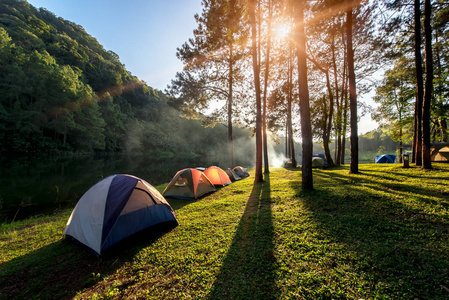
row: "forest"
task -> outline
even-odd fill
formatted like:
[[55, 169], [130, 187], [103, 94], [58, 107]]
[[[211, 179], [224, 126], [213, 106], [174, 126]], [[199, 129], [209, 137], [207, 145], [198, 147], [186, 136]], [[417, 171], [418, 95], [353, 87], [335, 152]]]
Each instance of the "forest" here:
[[[191, 113], [200, 113], [208, 107], [207, 103], [218, 98], [227, 102], [217, 114], [227, 113], [229, 143], [232, 157], [232, 135], [233, 109], [243, 111], [251, 103], [243, 118], [250, 116], [255, 120], [256, 146], [255, 182], [263, 181], [262, 166], [269, 172], [266, 143], [269, 132], [283, 127], [288, 146], [287, 156], [296, 164], [294, 145], [295, 135], [300, 132], [302, 144], [302, 187], [307, 190], [313, 190], [312, 165], [313, 140], [320, 140], [329, 166], [344, 164], [346, 144], [350, 142], [350, 173], [358, 173], [359, 153], [358, 118], [368, 109], [359, 98], [374, 88], [376, 92], [374, 99], [379, 105], [375, 111], [371, 111], [373, 117], [388, 128], [399, 149], [406, 143], [412, 145], [411, 161], [425, 169], [431, 169], [431, 141], [447, 142], [447, 59], [445, 55], [447, 28], [447, 3], [443, 1], [339, 1], [335, 0], [321, 1], [239, 1], [235, 0], [220, 2], [203, 0], [203, 12], [195, 16], [198, 26], [193, 37], [178, 49], [178, 57], [184, 62], [185, 68], [172, 83], [171, 92]], [[333, 155], [330, 148], [332, 141], [334, 145]], [[382, 80], [375, 79], [383, 72]]]
[[[9, 0], [0, 2], [0, 157], [5, 161], [12, 159], [31, 159], [83, 153], [124, 152], [130, 153], [147, 151], [160, 152], [190, 152], [200, 155], [206, 153], [209, 145], [221, 147], [223, 127], [205, 128], [200, 121], [180, 117], [181, 112], [172, 104], [173, 100], [166, 93], [154, 89], [131, 74], [113, 51], [107, 51], [79, 25], [58, 17], [44, 8], [36, 9], [25, 1]], [[235, 133], [237, 137], [248, 138], [252, 132], [243, 129]]]
[[[449, 1], [437, 0], [201, 0], [203, 10], [194, 16], [197, 26], [190, 39], [178, 46], [177, 57], [184, 65], [164, 91], [157, 90], [128, 71], [116, 53], [105, 48], [80, 25], [64, 19], [43, 8], [36, 8], [23, 0], [0, 0], [0, 299], [388, 299], [449, 299], [449, 164], [430, 161], [430, 148], [433, 142], [447, 142], [449, 51]], [[186, 190], [193, 180], [179, 181], [180, 169], [202, 167], [215, 166], [233, 167], [242, 155], [253, 159], [247, 166], [250, 176], [236, 181], [198, 199], [165, 198], [164, 191], [172, 183]], [[101, 248], [110, 236], [128, 236], [97, 257], [82, 246], [64, 228], [74, 220], [80, 220], [79, 228], [95, 228]], [[395, 163], [373, 164], [375, 154], [394, 154], [401, 146], [412, 155], [409, 165]], [[371, 114], [381, 126], [363, 135], [358, 134], [358, 120], [364, 114]], [[312, 155], [323, 152], [329, 165], [312, 169]], [[278, 169], [269, 153], [275, 150], [290, 164]], [[169, 209], [176, 225], [159, 216], [157, 208]], [[120, 180], [114, 188], [112, 174], [129, 174], [130, 183]], [[142, 3], [163, 1], [130, 1], [119, 5], [141, 7]], [[374, 94], [375, 109], [362, 101], [369, 94]], [[219, 153], [224, 160], [202, 160], [207, 154]], [[139, 228], [127, 220], [150, 226]]]
[[[324, 152], [331, 165], [345, 163], [345, 154], [351, 149], [352, 165], [357, 165], [357, 151], [384, 149], [391, 152], [401, 143], [422, 145], [419, 125], [427, 119], [426, 141], [447, 141], [447, 42], [447, 4], [443, 1], [429, 1], [431, 18], [423, 18], [421, 1], [360, 1], [347, 7], [344, 1], [311, 1], [300, 4], [274, 0], [241, 2], [237, 0], [223, 1], [202, 0], [203, 11], [195, 16], [198, 26], [191, 38], [178, 48], [177, 56], [185, 65], [165, 91], [159, 91], [130, 73], [113, 51], [107, 50], [81, 26], [57, 16], [44, 8], [37, 9], [25, 1], [5, 0], [0, 3], [0, 156], [3, 160], [85, 153], [158, 151], [189, 152], [199, 155], [212, 151], [210, 147], [229, 150], [231, 165], [234, 163], [234, 140], [256, 138], [256, 175], [260, 173], [263, 152], [266, 171], [269, 165], [266, 144], [272, 142], [279, 144], [287, 157], [295, 160], [298, 153]], [[420, 64], [422, 83], [429, 78], [428, 53], [433, 63], [430, 100], [426, 102], [425, 118], [418, 119], [419, 99], [424, 97], [424, 84], [419, 92], [416, 88], [417, 72], [415, 57], [417, 46], [425, 55]], [[369, 112], [383, 127], [361, 137], [357, 133], [357, 118]], [[374, 88], [378, 108], [374, 111], [357, 99]], [[425, 20], [429, 20], [432, 36], [429, 49], [423, 35]], [[412, 146], [420, 162], [419, 146]], [[384, 72], [382, 79], [375, 79], [378, 72]], [[189, 132], [199, 133], [193, 139]], [[321, 143], [321, 149], [311, 145]]]

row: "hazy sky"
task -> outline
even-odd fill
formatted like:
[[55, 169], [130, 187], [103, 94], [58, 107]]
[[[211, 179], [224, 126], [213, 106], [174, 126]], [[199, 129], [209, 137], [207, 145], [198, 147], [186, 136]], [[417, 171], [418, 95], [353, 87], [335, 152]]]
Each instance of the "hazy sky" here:
[[58, 16], [82, 26], [86, 32], [98, 40], [106, 50], [110, 50], [118, 54], [126, 69], [152, 87], [163, 91], [174, 77], [177, 71], [182, 70], [182, 64], [176, 57], [176, 49], [193, 36], [193, 31], [197, 26], [194, 17], [195, 13], [200, 13], [202, 9], [201, 0], [129, 0], [125, 1], [111, 0], [28, 0], [29, 3], [37, 8], [43, 7]]

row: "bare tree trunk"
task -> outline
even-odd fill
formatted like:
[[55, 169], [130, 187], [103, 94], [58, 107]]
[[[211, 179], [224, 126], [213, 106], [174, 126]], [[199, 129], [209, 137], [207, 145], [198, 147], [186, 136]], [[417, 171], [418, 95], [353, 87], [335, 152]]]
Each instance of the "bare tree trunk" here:
[[346, 135], [348, 124], [348, 109], [349, 104], [347, 86], [348, 86], [347, 82], [348, 80], [346, 76], [344, 87], [344, 98], [343, 119], [342, 135], [341, 154], [341, 164], [345, 165], [345, 159], [346, 139]]
[[269, 75], [270, 61], [271, 40], [272, 16], [272, 5], [271, 0], [269, 0], [269, 6], [268, 29], [268, 38], [267, 45], [266, 62], [264, 82], [263, 105], [263, 144], [264, 166], [264, 173], [269, 173], [269, 163], [267, 147], [267, 126], [266, 122], [267, 108], [267, 92]]
[[446, 142], [448, 141], [447, 124], [447, 119], [444, 117], [442, 117], [440, 122], [441, 126], [442, 136], [442, 142]]
[[[344, 60], [343, 65], [342, 88], [342, 99], [341, 108], [342, 106], [341, 118], [342, 118], [340, 135], [341, 137], [341, 143], [339, 149], [340, 160], [340, 164], [345, 165], [345, 145], [346, 141], [347, 123], [348, 101], [348, 94], [347, 89], [348, 89], [347, 66], [347, 49], [348, 48], [344, 47]], [[344, 26], [342, 26], [342, 44], [345, 45], [346, 41], [344, 29]], [[342, 104], [344, 100], [344, 105]]]
[[293, 98], [292, 94], [293, 84], [293, 57], [291, 44], [289, 44], [288, 72], [288, 88], [287, 111], [287, 127], [288, 137], [287, 141], [288, 145], [288, 149], [289, 149], [287, 158], [290, 158], [293, 167], [297, 166], [296, 156], [294, 148], [294, 139], [292, 121], [292, 106]]
[[354, 67], [354, 54], [352, 42], [352, 36], [353, 12], [351, 7], [347, 11], [347, 28], [346, 26], [347, 34], [347, 46], [348, 68], [349, 86], [350, 108], [351, 145], [351, 154], [350, 169], [350, 173], [355, 174], [359, 173], [358, 168], [358, 142], [357, 109], [357, 102], [356, 85]]
[[402, 155], [403, 153], [403, 130], [402, 113], [402, 109], [398, 110], [399, 114], [399, 126], [400, 124], [399, 133], [399, 162], [402, 163], [403, 163]]
[[423, 81], [422, 57], [421, 52], [421, 15], [420, 0], [415, 0], [414, 4], [415, 18], [415, 56], [416, 78], [417, 82], [416, 83], [417, 92], [415, 110], [415, 129], [414, 137], [416, 133], [415, 150], [415, 161], [416, 165], [421, 166], [422, 164], [422, 111], [424, 94]]
[[334, 33], [332, 33], [332, 42], [331, 46], [332, 58], [332, 62], [334, 75], [335, 89], [336, 96], [335, 98], [336, 102], [336, 106], [335, 129], [335, 152], [334, 159], [335, 157], [335, 162], [338, 166], [340, 163], [340, 154], [339, 154], [341, 143], [341, 121], [342, 121], [340, 108], [339, 89], [338, 82], [337, 69], [335, 53], [335, 48]]
[[326, 141], [323, 140], [324, 146], [325, 156], [329, 167], [334, 167], [335, 165], [331, 155], [330, 152], [329, 146], [331, 129], [332, 127], [332, 119], [334, 112], [334, 103], [333, 98], [334, 100], [332, 89], [330, 83], [329, 73], [327, 70], [326, 75], [327, 86], [329, 95], [329, 112], [325, 134]]
[[430, 131], [431, 133], [433, 143], [435, 143], [437, 139], [437, 137], [439, 130], [441, 133], [441, 129], [440, 125], [439, 120], [438, 118], [435, 118], [433, 122], [433, 125]]
[[296, 162], [294, 148], [293, 128], [292, 125], [292, 100], [291, 93], [289, 93], [287, 107], [287, 122], [288, 140], [287, 138], [288, 143], [288, 147], [289, 151], [288, 152], [288, 156], [290, 159], [292, 163], [293, 167], [296, 167]]
[[233, 107], [232, 109], [233, 103], [233, 75], [234, 77], [233, 70], [233, 46], [231, 41], [229, 48], [230, 53], [229, 66], [228, 90], [228, 105], [227, 109], [228, 125], [228, 134], [229, 152], [231, 167], [232, 168], [233, 168], [235, 164], [234, 157], [234, 145], [233, 132], [232, 113]]
[[294, 8], [295, 12], [295, 27], [298, 64], [298, 83], [299, 87], [300, 109], [301, 122], [302, 144], [302, 190], [313, 190], [312, 156], [313, 148], [311, 124], [308, 82], [307, 67], [306, 44], [306, 39], [304, 25], [304, 0], [299, 0], [294, 2], [295, 6]]
[[431, 149], [430, 117], [430, 110], [432, 98], [433, 82], [433, 69], [432, 46], [432, 39], [431, 16], [431, 0], [425, 0], [424, 3], [425, 8], [424, 11], [424, 22], [425, 44], [425, 58], [426, 70], [425, 91], [423, 104], [422, 123], [422, 134], [423, 138], [422, 157], [422, 165], [423, 169], [432, 169], [430, 147]]
[[415, 99], [415, 103], [414, 122], [413, 140], [412, 145], [412, 154], [411, 161], [412, 163], [416, 163], [416, 159], [417, 155], [416, 154], [418, 138], [418, 129], [417, 127], [419, 123], [418, 122], [418, 118], [417, 114], [418, 108], [418, 97], [416, 94]]
[[256, 157], [255, 178], [254, 183], [263, 182], [262, 169], [262, 123], [261, 104], [260, 81], [260, 67], [258, 61], [257, 31], [256, 20], [255, 16], [256, 12], [256, 5], [255, 0], [250, 1], [249, 13], [252, 35], [252, 54], [253, 68], [255, 89], [256, 99]]
[[333, 98], [334, 99], [329, 76], [329, 70], [324, 68], [322, 64], [319, 63], [314, 59], [308, 56], [309, 60], [314, 63], [321, 72], [325, 73], [326, 79], [326, 85], [328, 90], [329, 100], [329, 113], [328, 111], [325, 97], [323, 98], [324, 114], [325, 115], [324, 120], [322, 137], [323, 141], [323, 148], [325, 153], [325, 157], [330, 167], [334, 167], [334, 163], [330, 151], [329, 146], [331, 127], [332, 129], [332, 120], [334, 104]]

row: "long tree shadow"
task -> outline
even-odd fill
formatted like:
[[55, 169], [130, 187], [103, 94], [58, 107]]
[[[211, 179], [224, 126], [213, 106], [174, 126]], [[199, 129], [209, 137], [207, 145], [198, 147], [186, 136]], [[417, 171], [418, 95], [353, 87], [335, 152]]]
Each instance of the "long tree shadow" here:
[[[406, 174], [398, 173], [397, 176], [385, 175], [385, 172], [379, 173], [370, 171], [366, 171], [366, 176], [355, 178], [348, 175], [338, 174], [333, 173], [332, 176], [321, 170], [315, 170], [315, 177], [326, 179], [327, 185], [347, 185], [354, 186], [359, 183], [363, 183], [365, 187], [370, 187], [379, 191], [391, 194], [393, 198], [396, 194], [405, 195], [408, 193], [413, 193], [413, 196], [421, 197], [421, 201], [432, 203], [448, 207], [447, 199], [444, 199], [446, 185], [444, 182], [434, 183], [430, 186], [423, 186], [415, 183], [417, 181], [409, 181]], [[431, 200], [425, 199], [428, 196], [440, 197], [441, 201], [436, 202]], [[378, 180], [374, 179], [382, 179], [382, 184], [380, 185]], [[425, 175], [417, 178], [424, 178]], [[431, 179], [435, 179], [433, 176]]]
[[[147, 247], [176, 226], [173, 222], [167, 222], [148, 228], [120, 242], [109, 249], [99, 259], [79, 244], [67, 239], [62, 239], [4, 263], [0, 264], [0, 285], [0, 299], [72, 299], [78, 292], [88, 288], [112, 274], [124, 264], [132, 260], [142, 248]], [[11, 271], [5, 273], [6, 269]]]
[[[448, 293], [445, 289], [448, 283], [447, 278], [449, 271], [448, 247], [447, 242], [449, 235], [449, 223], [441, 217], [401, 202], [393, 193], [378, 194], [379, 182], [372, 181], [372, 186], [362, 186], [357, 182], [339, 187], [321, 186], [318, 190], [302, 195], [301, 201], [312, 214], [316, 227], [333, 243], [342, 244], [348, 256], [334, 257], [330, 270], [345, 265], [345, 272], [354, 272], [363, 284], [363, 294], [355, 296], [364, 298], [370, 295], [388, 295], [397, 299], [447, 299]], [[334, 178], [336, 184], [341, 184], [343, 175], [339, 175]], [[398, 185], [399, 192], [407, 192], [406, 188]], [[320, 172], [327, 180], [333, 180]], [[423, 195], [428, 191], [422, 190]], [[362, 179], [366, 182], [370, 179]]]
[[277, 294], [275, 282], [275, 268], [276, 260], [274, 254], [274, 233], [271, 206], [270, 185], [270, 180], [267, 174], [265, 182], [254, 185], [231, 245], [208, 299], [275, 299]]

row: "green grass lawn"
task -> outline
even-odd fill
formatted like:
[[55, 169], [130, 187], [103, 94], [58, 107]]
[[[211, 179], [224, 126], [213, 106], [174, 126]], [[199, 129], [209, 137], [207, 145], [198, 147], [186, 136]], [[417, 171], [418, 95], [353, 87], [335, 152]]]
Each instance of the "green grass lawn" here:
[[449, 299], [449, 164], [434, 164], [434, 170], [426, 171], [413, 167], [404, 170], [399, 164], [359, 165], [361, 174], [350, 175], [348, 166], [330, 170], [314, 169], [314, 192], [302, 193], [300, 187], [301, 169], [273, 169], [262, 184], [254, 186], [252, 177], [239, 181], [197, 201], [168, 199], [175, 211], [180, 225], [173, 229], [163, 229], [139, 235], [120, 244], [112, 249], [100, 260], [76, 244], [62, 239], [62, 232], [70, 212], [66, 211], [50, 216], [0, 225], [0, 299], [60, 298], [95, 299], [357, 299]]

